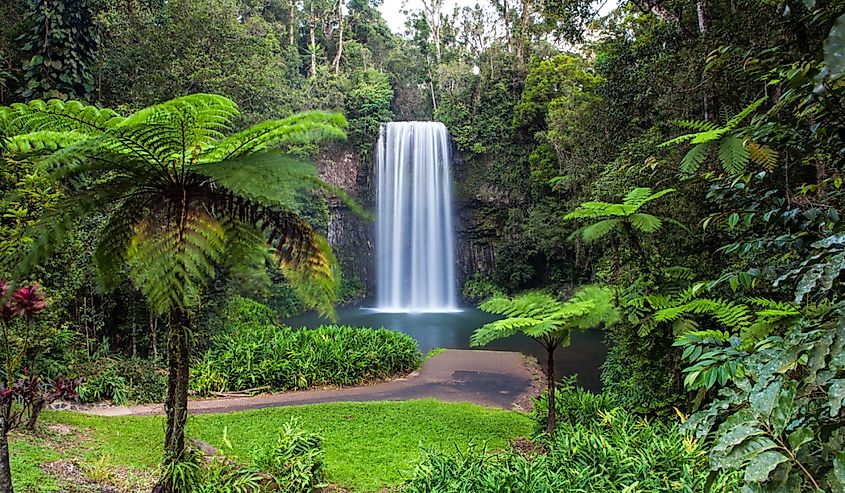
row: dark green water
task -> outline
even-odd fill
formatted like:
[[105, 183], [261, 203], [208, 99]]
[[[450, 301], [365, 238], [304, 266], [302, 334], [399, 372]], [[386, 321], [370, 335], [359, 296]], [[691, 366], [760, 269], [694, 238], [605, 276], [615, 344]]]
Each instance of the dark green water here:
[[[474, 329], [498, 317], [471, 308], [449, 313], [386, 313], [358, 307], [348, 307], [337, 310], [338, 324], [361, 327], [382, 327], [399, 331], [408, 334], [418, 342], [421, 351], [424, 355], [433, 348], [468, 349], [470, 336]], [[600, 331], [574, 333], [570, 347], [558, 349], [555, 354], [557, 376], [579, 374], [579, 385], [593, 391], [600, 391], [600, 367], [607, 355]], [[526, 337], [517, 335], [490, 344], [483, 349], [517, 351], [535, 355], [541, 362], [545, 361], [545, 352], [537, 343]], [[309, 313], [288, 319], [284, 322], [293, 327], [304, 327], [313, 328], [329, 322], [315, 314]]]

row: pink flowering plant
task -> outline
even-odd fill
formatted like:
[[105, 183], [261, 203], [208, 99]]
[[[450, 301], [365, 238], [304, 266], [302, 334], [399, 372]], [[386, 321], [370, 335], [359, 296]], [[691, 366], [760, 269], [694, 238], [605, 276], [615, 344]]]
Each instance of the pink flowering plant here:
[[[20, 368], [31, 347], [34, 336], [33, 324], [35, 316], [47, 307], [46, 300], [42, 291], [37, 284], [21, 287], [11, 292], [9, 282], [0, 279], [0, 328], [2, 332], [3, 380], [0, 384], [0, 408], [2, 416], [2, 432], [6, 433], [25, 424], [28, 429], [33, 429], [40, 413], [49, 403], [59, 399], [76, 399], [76, 388], [79, 382], [60, 377], [45, 383], [28, 368]], [[21, 328], [23, 333], [17, 334], [15, 328]]]

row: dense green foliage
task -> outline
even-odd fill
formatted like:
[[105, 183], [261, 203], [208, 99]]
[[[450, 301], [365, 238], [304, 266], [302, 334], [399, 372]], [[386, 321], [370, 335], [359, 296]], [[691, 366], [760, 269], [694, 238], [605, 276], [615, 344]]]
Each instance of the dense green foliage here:
[[192, 371], [192, 389], [200, 394], [261, 388], [272, 390], [291, 390], [323, 385], [353, 385], [373, 380], [389, 378], [409, 372], [418, 367], [421, 359], [416, 342], [407, 335], [392, 330], [334, 326], [324, 326], [317, 329], [296, 329], [270, 324], [238, 323], [211, 340], [209, 349], [194, 365]]
[[467, 451], [450, 454], [431, 452], [425, 454], [402, 491], [415, 493], [448, 491], [499, 492], [517, 491], [524, 492], [573, 491], [593, 492], [626, 491], [670, 492], [675, 491], [701, 491], [726, 492], [736, 491], [736, 478], [727, 474], [711, 478], [706, 454], [701, 441], [678, 437], [678, 426], [649, 421], [618, 407], [608, 407], [603, 397], [581, 392], [573, 395], [563, 392], [560, 401], [567, 414], [560, 422], [556, 434], [542, 444], [545, 450], [491, 452], [482, 447], [471, 447]]
[[[391, 119], [436, 119], [448, 125], [461, 158], [454, 168], [466, 297], [499, 304], [521, 290], [545, 290], [533, 313], [555, 312], [577, 284], [599, 284], [621, 319], [604, 331], [609, 348], [601, 397], [577, 394], [597, 410], [627, 409], [618, 423], [572, 422], [552, 441], [613, 439], [613, 448], [601, 456], [609, 469], [642, 478], [638, 488], [660, 490], [642, 464], [622, 464], [616, 453], [632, 446], [625, 434], [644, 439], [652, 456], [685, 451], [666, 471], [689, 465], [686, 486], [699, 491], [705, 452], [714, 471], [737, 470], [744, 491], [842, 490], [843, 476], [842, 292], [845, 261], [843, 214], [845, 4], [840, 0], [798, 2], [673, 0], [625, 1], [599, 15], [590, 1], [496, 0], [447, 12], [439, 0], [409, 14], [404, 38], [389, 32], [375, 1], [129, 0], [10, 0], [0, 10], [0, 104], [20, 103], [2, 125], [0, 263], [18, 271], [15, 253], [22, 246], [49, 247], [56, 254], [21, 280], [39, 280], [53, 303], [37, 323], [38, 343], [28, 358], [37, 371], [53, 377], [67, 367], [88, 375], [82, 394], [120, 397], [138, 384], [115, 353], [157, 361], [168, 349], [161, 312], [175, 299], [198, 319], [197, 347], [208, 354], [229, 354], [218, 342], [243, 339], [245, 347], [300, 337], [302, 345], [319, 343], [294, 330], [275, 329], [275, 316], [302, 310], [315, 295], [298, 277], [228, 265], [220, 234], [204, 213], [196, 216], [185, 282], [166, 282], [153, 249], [133, 248], [128, 269], [111, 268], [116, 291], [102, 293], [95, 275], [106, 255], [93, 249], [113, 230], [120, 207], [69, 208], [78, 192], [136, 175], [91, 168], [73, 152], [118, 152], [127, 126], [118, 114], [148, 115], [142, 108], [198, 92], [221, 94], [242, 109], [224, 116], [233, 133], [298, 111], [325, 110], [346, 114], [350, 142], [322, 152], [344, 158], [340, 169], [320, 169], [340, 185], [354, 185], [366, 204], [370, 151], [380, 124]], [[283, 199], [308, 229], [332, 237], [344, 201], [276, 189], [261, 156], [239, 160], [240, 173], [219, 165], [190, 171], [260, 204]], [[459, 460], [431, 455], [425, 463], [452, 471], [458, 484], [477, 485], [468, 470], [489, 472], [504, 484], [521, 480], [512, 471], [534, 471], [550, 481], [575, 481], [556, 460], [594, 467], [579, 451], [549, 444], [549, 455], [530, 459], [504, 453], [492, 459], [479, 449]], [[87, 122], [105, 125], [92, 141], [88, 128], [44, 126], [36, 135], [6, 139], [23, 130], [6, 124], [43, 111], [83, 115]], [[358, 257], [348, 254], [338, 262], [347, 280], [320, 298], [361, 299], [370, 286], [355, 268]], [[511, 320], [485, 330], [478, 342], [526, 328], [542, 338], [561, 326], [555, 317], [526, 316], [518, 324]], [[274, 308], [273, 314], [258, 307], [248, 337], [224, 312], [232, 299], [244, 313], [253, 309], [237, 295], [253, 297]], [[182, 147], [181, 157], [211, 165], [221, 128], [207, 129], [198, 147]], [[690, 415], [685, 427], [699, 438], [684, 443], [662, 420], [677, 414]], [[314, 142], [300, 139], [276, 144], [299, 159], [315, 155]], [[33, 158], [56, 152], [68, 175], [35, 165]], [[314, 185], [315, 173], [288, 161], [290, 173]], [[83, 100], [93, 107], [55, 101], [44, 106], [32, 100], [54, 96]], [[50, 224], [63, 231], [45, 243], [37, 229]], [[227, 274], [237, 283], [198, 282], [207, 275]], [[278, 378], [298, 386], [299, 372]], [[72, 225], [62, 219], [72, 213], [85, 218]], [[578, 416], [566, 400], [558, 411]], [[256, 371], [236, 386], [262, 379]], [[277, 372], [280, 359], [262, 355]], [[557, 331], [548, 343], [566, 339]]]

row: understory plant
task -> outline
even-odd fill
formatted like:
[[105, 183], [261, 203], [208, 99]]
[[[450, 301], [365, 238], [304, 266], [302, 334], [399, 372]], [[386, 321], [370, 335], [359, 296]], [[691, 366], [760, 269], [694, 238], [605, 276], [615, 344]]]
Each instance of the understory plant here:
[[737, 487], [736, 474], [711, 474], [702, 442], [679, 433], [677, 424], [648, 420], [620, 408], [606, 407], [603, 396], [583, 393], [577, 396], [564, 395], [564, 401], [571, 403], [570, 419], [561, 419], [554, 435], [548, 436], [539, 444], [546, 452], [491, 451], [476, 445], [467, 450], [450, 453], [425, 451], [402, 490], [406, 493], [430, 493], [448, 491], [464, 491], [476, 493], [503, 493], [507, 492], [538, 493], [574, 491], [589, 493], [604, 493], [610, 491], [635, 492], [735, 492]]
[[257, 388], [268, 390], [290, 390], [322, 385], [353, 385], [373, 380], [384, 379], [410, 372], [420, 365], [421, 357], [416, 341], [406, 334], [391, 330], [329, 325], [313, 329], [297, 329], [265, 323], [237, 323], [211, 340], [209, 348], [192, 367], [192, 391], [202, 395], [214, 392], [236, 391]]
[[483, 346], [493, 341], [522, 333], [538, 342], [547, 353], [546, 365], [548, 404], [547, 433], [552, 434], [555, 429], [555, 385], [554, 352], [558, 347], [570, 345], [572, 330], [585, 330], [615, 323], [618, 318], [618, 312], [612, 300], [613, 294], [610, 288], [595, 286], [586, 286], [581, 288], [568, 301], [561, 301], [550, 295], [539, 292], [530, 292], [511, 298], [503, 296], [495, 296], [479, 306], [481, 310], [491, 313], [504, 315], [506, 318], [489, 323], [475, 330], [470, 339], [472, 347]]
[[742, 348], [740, 339], [724, 331], [703, 331], [690, 333], [678, 340], [689, 363], [688, 374], [700, 376], [687, 381], [690, 390], [705, 388], [709, 382], [717, 381], [722, 384], [713, 399], [684, 424], [683, 429], [712, 444], [709, 454], [711, 467], [717, 471], [743, 471], [744, 492], [845, 491], [845, 353], [845, 307], [838, 305], [799, 320], [783, 335], [772, 335], [747, 348]]
[[269, 475], [278, 490], [287, 493], [309, 493], [317, 489], [325, 487], [324, 476], [324, 457], [322, 449], [322, 438], [318, 435], [301, 429], [297, 420], [293, 418], [282, 426], [276, 440], [256, 448], [253, 454], [253, 464], [259, 469]]

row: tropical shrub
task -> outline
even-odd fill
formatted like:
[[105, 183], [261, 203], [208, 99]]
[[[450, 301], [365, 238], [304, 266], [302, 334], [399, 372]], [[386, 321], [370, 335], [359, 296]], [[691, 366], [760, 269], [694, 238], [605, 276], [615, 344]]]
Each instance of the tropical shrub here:
[[275, 325], [242, 323], [233, 326], [231, 331], [214, 337], [210, 343], [210, 347], [193, 366], [192, 390], [200, 394], [268, 387], [273, 390], [301, 389], [317, 385], [352, 385], [371, 380], [388, 378], [411, 371], [419, 366], [421, 357], [416, 343], [410, 336], [391, 330], [328, 325], [315, 329], [295, 329]]
[[81, 368], [80, 372], [82, 382], [78, 387], [79, 401], [83, 403], [92, 403], [109, 400], [114, 404], [121, 405], [132, 403], [138, 404], [162, 402], [165, 398], [167, 381], [166, 372], [155, 359], [123, 358], [115, 356], [104, 356], [86, 363]]
[[181, 461], [169, 461], [161, 468], [161, 476], [166, 479], [164, 484], [172, 490], [184, 493], [259, 493], [265, 491], [272, 491], [268, 486], [266, 475], [254, 467], [244, 467], [223, 456], [219, 456], [209, 460], [205, 456], [202, 451], [193, 446], [188, 446], [184, 452]]
[[[574, 424], [585, 424], [600, 419], [601, 414], [615, 408], [611, 395], [604, 393], [595, 394], [577, 385], [577, 375], [571, 375], [564, 378], [556, 384], [557, 389], [555, 401], [556, 416], [559, 421]], [[536, 424], [535, 433], [541, 433], [547, 428], [548, 414], [548, 392], [546, 391], [533, 400], [534, 404], [531, 415]]]
[[309, 493], [318, 488], [324, 487], [323, 480], [323, 470], [324, 460], [322, 448], [322, 438], [316, 434], [304, 431], [299, 428], [299, 424], [294, 418], [284, 424], [276, 440], [261, 447], [256, 448], [253, 455], [253, 462], [256, 467], [270, 476], [281, 491], [288, 493]]
[[476, 273], [463, 284], [462, 294], [465, 299], [470, 301], [479, 302], [493, 296], [500, 296], [505, 294], [505, 291], [499, 286], [489, 277], [479, 273]]
[[[471, 447], [465, 452], [446, 454], [430, 451], [425, 452], [401, 491], [407, 493], [454, 491], [470, 491], [474, 493], [575, 491], [589, 493], [614, 491], [687, 492], [733, 492], [736, 486], [736, 475], [710, 475], [706, 453], [701, 442], [678, 434], [678, 425], [659, 421], [651, 422], [620, 408], [598, 410], [594, 416], [581, 416], [582, 421], [561, 420], [553, 438], [543, 442], [547, 453], [538, 455], [522, 454], [513, 451], [491, 452], [481, 447]], [[603, 408], [602, 397], [583, 394], [583, 400], [595, 400], [577, 408]]]
[[709, 452], [711, 467], [715, 470], [738, 470], [743, 472], [744, 491], [753, 492], [777, 491], [841, 491], [845, 488], [845, 354], [845, 323], [843, 306], [839, 305], [802, 319], [783, 335], [772, 335], [756, 343], [752, 348], [744, 349], [739, 339], [726, 332], [706, 331], [690, 333], [678, 341], [691, 365], [687, 370], [687, 385], [690, 390], [706, 389], [717, 382], [721, 388], [713, 400], [689, 418], [683, 428], [714, 444]]

